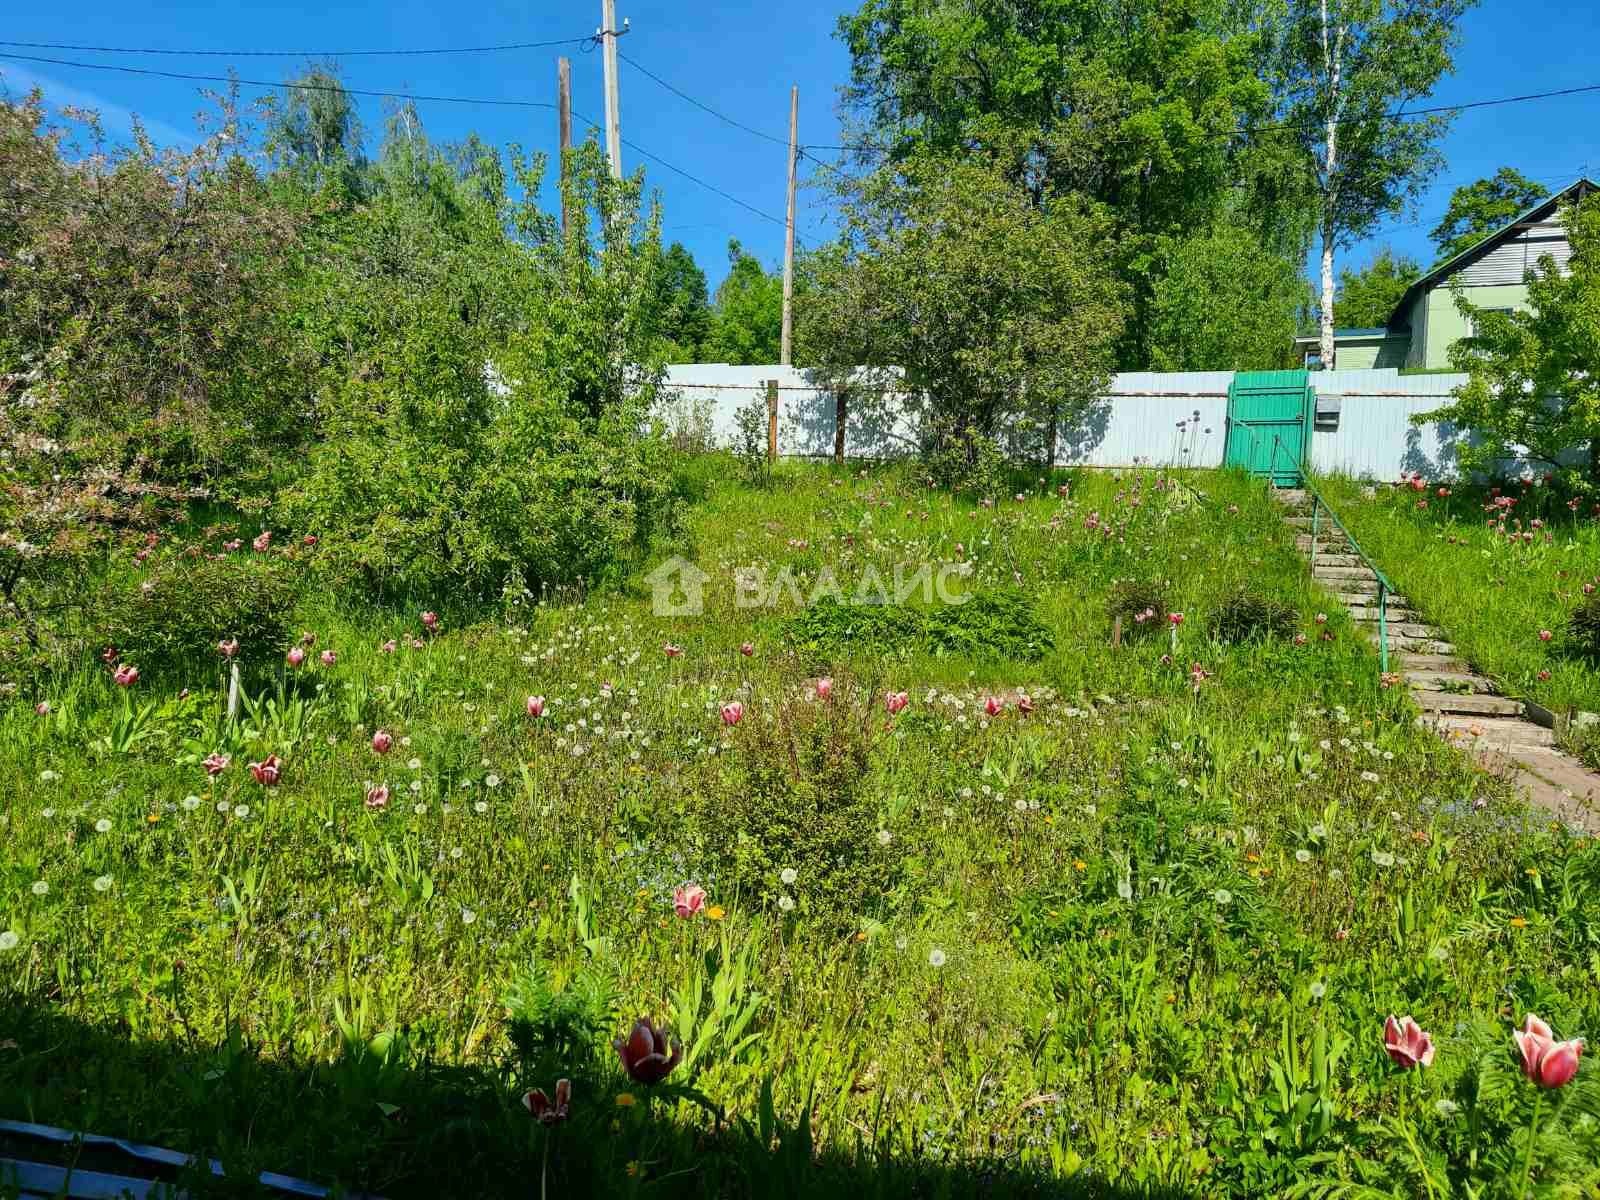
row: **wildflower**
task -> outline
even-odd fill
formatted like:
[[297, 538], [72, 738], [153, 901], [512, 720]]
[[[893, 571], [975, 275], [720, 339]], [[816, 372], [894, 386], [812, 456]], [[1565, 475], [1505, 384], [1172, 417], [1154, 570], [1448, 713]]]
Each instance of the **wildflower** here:
[[928, 962], [931, 967], [937, 968], [941, 968], [947, 963], [947, 957], [945, 951], [939, 948], [932, 948], [928, 955]]
[[1173, 612], [1168, 614], [1168, 619], [1171, 625], [1175, 628], [1181, 625], [1184, 619], [1184, 614], [1181, 612]]
[[231, 660], [237, 655], [239, 648], [239, 642], [235, 637], [234, 639], [222, 640], [217, 643], [217, 650], [225, 660]]
[[989, 717], [996, 717], [1004, 708], [1004, 703], [997, 697], [992, 695], [986, 698], [985, 705], [985, 711]]
[[739, 700], [722, 704], [720, 711], [724, 724], [730, 726], [736, 725], [742, 718], [744, 711], [744, 706]]
[[305, 650], [298, 646], [294, 646], [286, 654], [285, 658], [287, 665], [291, 668], [299, 668], [305, 660]]
[[891, 843], [893, 836], [891, 832], [885, 829], [881, 829], [877, 835], [877, 839], [880, 845], [886, 847]]
[[33, 895], [40, 897], [45, 896], [49, 890], [49, 884], [44, 880], [38, 880], [31, 885], [30, 889]]
[[1562, 1087], [1576, 1075], [1584, 1043], [1581, 1039], [1556, 1042], [1550, 1027], [1531, 1012], [1527, 1017], [1524, 1030], [1513, 1032], [1513, 1038], [1521, 1057], [1521, 1069], [1526, 1077], [1541, 1088], [1550, 1089]]
[[386, 808], [391, 795], [389, 786], [385, 783], [367, 788], [365, 799], [365, 806], [370, 810], [381, 810]]
[[792, 912], [796, 906], [795, 902], [792, 897], [783, 894], [778, 901], [778, 907], [785, 913]]
[[754, 648], [753, 643], [747, 641], [742, 644], [740, 648], [740, 652], [743, 656], [748, 657], [752, 656], [754, 652]]
[[815, 686], [815, 694], [817, 699], [826, 701], [830, 698], [833, 685], [833, 681], [831, 677], [822, 677], [817, 680]]
[[439, 619], [436, 613], [431, 611], [425, 611], [420, 614], [420, 619], [425, 628], [430, 632], [437, 632], [439, 623]]
[[723, 919], [726, 914], [724, 909], [719, 905], [713, 905], [706, 910], [706, 916], [712, 920], [719, 921]]
[[887, 693], [885, 697], [885, 709], [892, 716], [902, 711], [909, 703], [909, 694], [904, 691]]
[[790, 867], [783, 869], [780, 873], [780, 879], [783, 884], [791, 886], [795, 883], [798, 877], [798, 871], [794, 868]]
[[321, 662], [324, 667], [330, 667], [334, 666], [337, 660], [337, 656], [335, 652], [330, 649], [324, 649], [319, 656]]
[[387, 754], [393, 746], [393, 736], [385, 730], [380, 729], [374, 732], [371, 741], [371, 747], [373, 751], [381, 755]]
[[1546, 642], [1550, 641], [1554, 635], [1550, 629], [1541, 629], [1539, 632], [1539, 640]]
[[114, 681], [117, 686], [126, 688], [131, 686], [139, 680], [139, 672], [136, 666], [125, 664], [116, 669], [113, 675]]
[[390, 639], [382, 644], [381, 648], [381, 652], [385, 654], [392, 654], [396, 652], [398, 643], [393, 639]]
[[1086, 864], [1082, 859], [1073, 860], [1073, 868], [1081, 873], [1086, 870]]
[[648, 1017], [640, 1017], [626, 1037], [612, 1041], [626, 1074], [637, 1083], [647, 1086], [658, 1084], [677, 1066], [682, 1056], [682, 1046], [675, 1037], [670, 1040], [666, 1026], [657, 1028]]
[[19, 938], [18, 934], [10, 930], [0, 931], [0, 952], [9, 951], [15, 948], [19, 943]]
[[544, 696], [535, 696], [529, 695], [526, 700], [526, 710], [528, 717], [537, 719], [542, 716], [545, 710], [546, 701]]
[[111, 831], [112, 827], [112, 822], [106, 818], [101, 818], [95, 822], [95, 830], [100, 833], [107, 833]]
[[555, 1097], [553, 1101], [540, 1089], [532, 1089], [523, 1096], [523, 1103], [533, 1117], [546, 1126], [553, 1125], [568, 1119], [569, 1113], [571, 1087], [570, 1080], [564, 1078], [557, 1081], [555, 1088]]
[[1510, 919], [1509, 923], [1512, 927], [1520, 929], [1527, 927], [1527, 920], [1519, 915]]
[[673, 900], [674, 910], [679, 918], [687, 919], [704, 910], [707, 896], [703, 888], [693, 883], [684, 887], [674, 888]]
[[1428, 1034], [1409, 1016], [1398, 1019], [1390, 1014], [1384, 1028], [1383, 1044], [1385, 1051], [1396, 1064], [1407, 1070], [1417, 1066], [1430, 1066], [1434, 1058], [1435, 1049]]
[[681, 656], [683, 652], [682, 648], [669, 642], [663, 644], [663, 651], [668, 658], [675, 658]]
[[1303, 646], [1307, 644], [1309, 639], [1302, 633], [1297, 633], [1293, 640], [1293, 644], [1297, 646]]
[[36, 715], [43, 717], [49, 715], [51, 711], [51, 704], [47, 701], [40, 701], [35, 707]]
[[616, 1098], [615, 1102], [618, 1107], [632, 1107], [636, 1103], [635, 1098], [631, 1093], [624, 1092], [619, 1094]]
[[98, 877], [94, 880], [92, 885], [95, 891], [100, 893], [104, 893], [110, 890], [114, 883], [113, 877], [109, 875], [103, 875]]
[[249, 764], [249, 769], [252, 775], [258, 783], [264, 786], [272, 786], [277, 784], [281, 776], [281, 764], [279, 758], [275, 755], [270, 755], [264, 762]]

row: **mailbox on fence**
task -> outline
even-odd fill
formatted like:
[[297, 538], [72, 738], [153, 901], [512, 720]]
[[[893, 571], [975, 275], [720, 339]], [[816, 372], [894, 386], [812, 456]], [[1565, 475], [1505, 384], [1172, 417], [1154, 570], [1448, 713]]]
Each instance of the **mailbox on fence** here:
[[1341, 398], [1337, 395], [1324, 395], [1318, 394], [1316, 398], [1314, 429], [1318, 431], [1334, 431], [1339, 428], [1341, 407]]

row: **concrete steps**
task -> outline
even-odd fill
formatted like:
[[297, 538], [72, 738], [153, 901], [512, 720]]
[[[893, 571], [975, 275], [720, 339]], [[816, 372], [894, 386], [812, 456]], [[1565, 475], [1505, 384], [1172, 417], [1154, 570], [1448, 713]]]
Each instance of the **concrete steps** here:
[[[1491, 680], [1463, 670], [1441, 669], [1430, 669], [1433, 663], [1429, 662], [1423, 669], [1407, 669], [1403, 672], [1408, 683], [1417, 691], [1444, 691], [1453, 690], [1459, 692], [1464, 688], [1468, 693], [1492, 694], [1497, 690]], [[1419, 659], [1432, 659], [1433, 656], [1406, 656]]]
[[1477, 749], [1512, 751], [1528, 748], [1549, 749], [1556, 743], [1551, 730], [1524, 719], [1505, 717], [1480, 718], [1468, 715], [1442, 714], [1425, 714], [1419, 720], [1438, 731], [1453, 744], [1464, 745]]
[[1413, 688], [1412, 697], [1424, 711], [1469, 716], [1522, 717], [1524, 709], [1521, 703], [1505, 697], [1479, 694], [1460, 694]]

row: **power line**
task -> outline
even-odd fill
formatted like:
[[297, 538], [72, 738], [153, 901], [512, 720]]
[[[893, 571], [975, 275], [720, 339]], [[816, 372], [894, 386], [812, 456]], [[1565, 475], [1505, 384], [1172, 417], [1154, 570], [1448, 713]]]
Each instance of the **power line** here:
[[756, 215], [781, 226], [787, 225], [785, 220], [757, 208], [733, 195], [644, 149], [626, 139], [622, 139], [624, 145], [664, 167], [722, 197]]
[[591, 35], [578, 38], [467, 47], [338, 50], [330, 51], [175, 49], [157, 48], [138, 48], [0, 40], [0, 46], [80, 52], [182, 56], [338, 58], [342, 57], [447, 55], [513, 51], [571, 45], [595, 40]]
[[618, 57], [664, 88], [702, 110], [736, 128], [768, 141], [787, 147], [788, 139], [774, 136], [739, 121], [711, 107], [666, 81], [626, 55], [618, 51]]
[[272, 89], [284, 88], [296, 90], [341, 92], [351, 95], [429, 102], [528, 108], [556, 109], [555, 102], [446, 96], [380, 91], [347, 87], [341, 84], [314, 84], [299, 82], [275, 82], [235, 77], [173, 72], [154, 69], [107, 64], [97, 64], [0, 52], [0, 60], [24, 61], [189, 81], [214, 82]]

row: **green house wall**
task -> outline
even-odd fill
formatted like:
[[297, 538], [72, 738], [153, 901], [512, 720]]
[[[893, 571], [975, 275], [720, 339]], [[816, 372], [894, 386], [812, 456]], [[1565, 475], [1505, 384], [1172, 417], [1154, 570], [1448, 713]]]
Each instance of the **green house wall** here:
[[[1450, 367], [1449, 348], [1454, 342], [1471, 334], [1469, 322], [1457, 309], [1454, 295], [1447, 283], [1443, 283], [1418, 297], [1412, 306], [1411, 321], [1411, 344], [1405, 362], [1405, 366], [1438, 369]], [[1469, 303], [1477, 307], [1527, 309], [1528, 288], [1525, 284], [1465, 287], [1464, 294]]]

